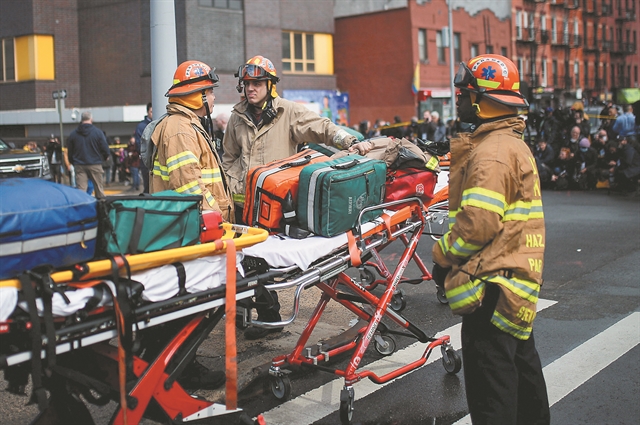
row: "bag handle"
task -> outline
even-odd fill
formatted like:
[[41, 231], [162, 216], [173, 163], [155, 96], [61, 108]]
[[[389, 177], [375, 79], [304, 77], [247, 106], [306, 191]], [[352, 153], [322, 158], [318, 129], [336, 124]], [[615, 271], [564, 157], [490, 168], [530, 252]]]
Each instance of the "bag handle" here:
[[347, 163], [341, 164], [332, 165], [331, 168], [333, 168], [337, 170], [340, 170], [349, 169], [359, 164], [361, 162], [357, 159], [353, 159], [353, 160]]
[[137, 207], [135, 212], [135, 216], [131, 238], [129, 243], [128, 252], [134, 254], [139, 253], [139, 244], [142, 231], [143, 223], [145, 212], [144, 208]]
[[307, 155], [297, 160], [281, 165], [279, 168], [283, 169], [293, 167], [301, 166], [310, 163], [311, 159], [311, 155]]

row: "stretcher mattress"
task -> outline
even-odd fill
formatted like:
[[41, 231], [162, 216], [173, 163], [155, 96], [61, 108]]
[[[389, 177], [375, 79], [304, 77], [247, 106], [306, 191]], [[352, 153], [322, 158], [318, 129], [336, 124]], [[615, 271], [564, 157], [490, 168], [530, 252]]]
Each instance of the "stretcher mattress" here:
[[[226, 283], [226, 258], [222, 256], [209, 256], [183, 262], [186, 277], [185, 282], [185, 288], [188, 293], [197, 293], [218, 287]], [[174, 265], [170, 264], [131, 274], [131, 279], [143, 285], [142, 299], [147, 302], [156, 302], [166, 300], [178, 294], [180, 289], [178, 274]], [[61, 317], [69, 316], [85, 308], [88, 302], [95, 297], [97, 292], [93, 287], [65, 291], [65, 295], [69, 301], [68, 304], [60, 293], [54, 293], [52, 300], [52, 311], [54, 316]], [[0, 322], [5, 321], [11, 316], [17, 306], [28, 313], [27, 302], [18, 300], [18, 290], [13, 287], [0, 287]], [[115, 294], [115, 285], [109, 280], [103, 281], [112, 291], [99, 291], [98, 295], [102, 297], [95, 307], [112, 306], [111, 293]], [[243, 274], [242, 268], [240, 263], [243, 257], [242, 252], [236, 252], [236, 262], [238, 271]], [[36, 304], [39, 316], [43, 316], [43, 301], [38, 297]]]
[[[312, 263], [319, 259], [324, 257], [347, 245], [348, 241], [347, 233], [343, 233], [330, 238], [319, 236], [313, 236], [303, 239], [295, 239], [281, 234], [269, 236], [265, 241], [243, 249], [244, 254], [249, 256], [261, 258], [274, 268], [296, 266], [305, 272]], [[381, 218], [362, 224], [362, 232], [364, 233], [383, 222]], [[384, 212], [391, 216], [396, 212], [384, 210]]]

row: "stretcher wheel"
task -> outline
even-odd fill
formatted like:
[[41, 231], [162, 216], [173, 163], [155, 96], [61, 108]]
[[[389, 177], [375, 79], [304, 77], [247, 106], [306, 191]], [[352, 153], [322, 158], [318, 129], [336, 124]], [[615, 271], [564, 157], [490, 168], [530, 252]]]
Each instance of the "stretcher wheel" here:
[[384, 342], [380, 343], [377, 337], [374, 341], [374, 347], [376, 351], [380, 354], [384, 356], [388, 356], [394, 353], [396, 349], [396, 342], [391, 336], [387, 335], [380, 335], [380, 337]]
[[440, 303], [445, 305], [449, 303], [447, 298], [445, 292], [444, 288], [437, 286], [437, 298]]
[[291, 396], [292, 389], [291, 384], [290, 378], [285, 375], [271, 378], [271, 390], [273, 394], [277, 399], [282, 400], [288, 400]]
[[401, 289], [400, 291], [394, 294], [393, 295], [390, 304], [391, 309], [397, 312], [399, 312], [405, 309], [406, 307], [406, 301], [404, 297], [404, 293]]
[[351, 425], [354, 407], [354, 392], [353, 388], [346, 388], [341, 391], [340, 398], [340, 406], [339, 410], [341, 423], [343, 425]]
[[376, 278], [373, 272], [370, 268], [364, 268], [360, 270], [359, 269], [360, 275], [361, 285], [365, 287], [366, 289], [371, 290], [370, 285], [371, 285], [375, 282]]
[[459, 356], [451, 346], [441, 346], [442, 358], [443, 365], [446, 372], [450, 374], [454, 374], [458, 373], [461, 369], [462, 365], [462, 361]]

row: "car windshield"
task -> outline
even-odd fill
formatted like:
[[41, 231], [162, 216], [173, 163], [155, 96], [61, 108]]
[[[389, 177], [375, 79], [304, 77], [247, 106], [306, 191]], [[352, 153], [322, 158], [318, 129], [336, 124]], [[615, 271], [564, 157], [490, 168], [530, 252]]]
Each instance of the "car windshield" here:
[[0, 139], [0, 150], [6, 150], [10, 149], [8, 145], [6, 144], [5, 143], [5, 142]]

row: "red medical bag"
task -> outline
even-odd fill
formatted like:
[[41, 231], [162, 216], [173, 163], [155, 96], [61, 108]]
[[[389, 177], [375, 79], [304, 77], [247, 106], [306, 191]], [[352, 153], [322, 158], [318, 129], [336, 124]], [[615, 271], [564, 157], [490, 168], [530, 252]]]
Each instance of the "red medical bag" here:
[[427, 169], [406, 168], [387, 171], [387, 173], [384, 202], [396, 201], [410, 197], [419, 197], [425, 203], [429, 202], [433, 197], [433, 193], [437, 178], [435, 173]]
[[224, 232], [222, 225], [223, 221], [221, 213], [218, 211], [207, 210], [202, 212], [202, 229], [200, 237], [200, 242], [203, 243], [211, 242], [219, 239], [223, 236]]

